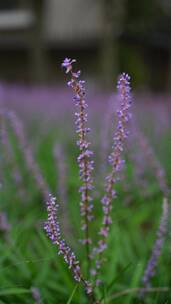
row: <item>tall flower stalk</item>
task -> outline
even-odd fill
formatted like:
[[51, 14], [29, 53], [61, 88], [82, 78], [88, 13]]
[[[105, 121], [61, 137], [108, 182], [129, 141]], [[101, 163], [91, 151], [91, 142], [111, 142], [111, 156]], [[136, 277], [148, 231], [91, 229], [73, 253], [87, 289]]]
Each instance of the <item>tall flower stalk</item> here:
[[[118, 176], [124, 162], [122, 155], [124, 147], [124, 143], [128, 135], [127, 126], [130, 116], [129, 109], [131, 105], [130, 78], [127, 74], [123, 73], [119, 78], [117, 87], [120, 104], [120, 109], [117, 113], [118, 117], [117, 129], [114, 134], [113, 141], [112, 151], [109, 157], [109, 162], [111, 170], [106, 179], [105, 190], [105, 194], [102, 199], [103, 213], [103, 219], [102, 224], [99, 230], [100, 239], [97, 246], [90, 250], [90, 246], [92, 243], [90, 236], [89, 225], [93, 218], [92, 212], [93, 208], [91, 193], [93, 186], [92, 172], [93, 170], [92, 152], [89, 147], [90, 143], [87, 138], [87, 134], [90, 130], [87, 126], [87, 105], [85, 101], [85, 92], [84, 81], [80, 80], [80, 71], [73, 71], [73, 64], [77, 61], [66, 58], [62, 64], [70, 78], [68, 82], [68, 86], [71, 87], [74, 93], [74, 99], [77, 110], [75, 114], [76, 120], [76, 131], [78, 135], [77, 145], [78, 145], [80, 152], [77, 160], [79, 165], [80, 179], [81, 177], [82, 184], [79, 190], [81, 194], [81, 201], [80, 206], [82, 219], [82, 223], [81, 227], [85, 235], [82, 243], [86, 246], [87, 268], [87, 278], [94, 282], [95, 279], [97, 287], [100, 283], [98, 275], [103, 259], [102, 253], [107, 247], [107, 239], [109, 232], [110, 225], [112, 224], [111, 214], [112, 206], [112, 202], [116, 195], [115, 185], [118, 179]], [[73, 274], [75, 280], [83, 283], [87, 293], [92, 296], [90, 298], [93, 303], [101, 303], [96, 297], [94, 290], [91, 283], [83, 278], [80, 268], [80, 264], [75, 255], [61, 237], [60, 228], [57, 219], [56, 214], [58, 206], [52, 196], [50, 196], [47, 204], [48, 220], [44, 227], [46, 231], [53, 243], [57, 245], [59, 249], [59, 253], [63, 255], [65, 261], [69, 266]], [[91, 267], [92, 259], [94, 257], [98, 258], [95, 260], [96, 264], [93, 270]]]
[[90, 268], [90, 245], [92, 242], [91, 237], [90, 239], [89, 223], [93, 218], [92, 211], [93, 207], [92, 200], [90, 193], [93, 187], [93, 181], [92, 177], [93, 163], [95, 163], [91, 159], [93, 152], [89, 149], [90, 143], [87, 138], [87, 134], [91, 130], [87, 126], [87, 114], [86, 110], [87, 108], [87, 104], [85, 100], [85, 92], [84, 81], [79, 79], [81, 72], [77, 71], [78, 72], [73, 71], [73, 64], [77, 61], [66, 58], [61, 65], [66, 69], [66, 74], [70, 74], [71, 78], [68, 82], [68, 86], [71, 87], [74, 93], [74, 99], [77, 110], [75, 114], [76, 119], [75, 121], [76, 127], [76, 131], [78, 135], [78, 139], [77, 144], [79, 148], [80, 153], [77, 159], [79, 165], [80, 175], [81, 180], [82, 184], [79, 190], [81, 194], [81, 204], [80, 202], [82, 221], [82, 229], [84, 232], [84, 238], [82, 242], [86, 247], [86, 253], [88, 264], [88, 273]]
[[[148, 288], [151, 287], [151, 280], [155, 275], [157, 265], [159, 257], [161, 256], [162, 248], [163, 250], [163, 245], [167, 228], [169, 213], [168, 199], [164, 198], [162, 207], [163, 209], [162, 213], [159, 227], [157, 233], [157, 237], [153, 247], [152, 253], [150, 258], [148, 262], [143, 276], [142, 281], [144, 288]], [[143, 290], [140, 295], [141, 296], [143, 296], [144, 295]]]
[[[106, 179], [105, 190], [105, 194], [101, 201], [103, 208], [103, 219], [99, 234], [101, 238], [98, 242], [98, 246], [94, 250], [95, 256], [97, 253], [99, 257], [96, 261], [96, 265], [92, 272], [97, 277], [97, 272], [101, 267], [102, 259], [102, 255], [103, 251], [107, 248], [107, 239], [109, 234], [110, 226], [112, 223], [111, 213], [112, 209], [112, 200], [116, 197], [116, 193], [115, 186], [118, 180], [119, 174], [122, 168], [124, 161], [122, 155], [124, 148], [124, 143], [128, 135], [127, 126], [129, 120], [131, 116], [129, 110], [131, 103], [130, 82], [130, 78], [127, 74], [123, 73], [119, 78], [117, 87], [118, 91], [118, 96], [121, 102], [120, 109], [117, 113], [118, 117], [117, 131], [114, 133], [112, 151], [108, 158], [111, 169], [111, 172], [107, 175]], [[99, 280], [95, 282], [98, 284]]]
[[64, 260], [72, 272], [74, 279], [78, 282], [82, 282], [84, 286], [87, 293], [87, 294], [91, 294], [92, 292], [91, 284], [83, 278], [80, 267], [80, 263], [77, 259], [74, 252], [71, 249], [67, 244], [65, 240], [61, 238], [61, 232], [57, 217], [57, 211], [59, 206], [56, 202], [56, 198], [52, 197], [54, 196], [49, 195], [49, 200], [48, 198], [47, 205], [48, 219], [46, 223], [45, 224], [44, 228], [47, 234], [51, 240], [53, 244], [58, 246], [58, 254], [63, 256]]

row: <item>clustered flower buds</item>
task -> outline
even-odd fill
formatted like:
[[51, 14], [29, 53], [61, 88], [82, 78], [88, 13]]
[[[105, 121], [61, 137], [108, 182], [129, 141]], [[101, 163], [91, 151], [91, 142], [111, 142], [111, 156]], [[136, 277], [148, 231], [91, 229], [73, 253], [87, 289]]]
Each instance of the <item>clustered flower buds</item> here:
[[[129, 82], [130, 78], [127, 74], [123, 73], [118, 80], [118, 95], [121, 103], [120, 110], [118, 113], [118, 122], [117, 129], [114, 135], [113, 140], [112, 152], [109, 157], [109, 163], [111, 166], [111, 173], [106, 177], [105, 194], [102, 199], [103, 211], [103, 221], [99, 233], [101, 237], [96, 248], [94, 248], [90, 254], [89, 246], [92, 242], [89, 233], [89, 223], [93, 218], [92, 211], [93, 207], [92, 200], [90, 193], [93, 188], [93, 183], [92, 174], [94, 161], [93, 163], [92, 158], [93, 152], [89, 149], [90, 143], [87, 139], [87, 134], [90, 130], [87, 126], [87, 104], [85, 100], [85, 92], [84, 81], [80, 80], [81, 71], [73, 71], [73, 64], [77, 60], [66, 58], [61, 65], [66, 69], [66, 74], [70, 74], [71, 78], [68, 82], [68, 86], [71, 87], [74, 93], [74, 99], [77, 110], [75, 114], [76, 120], [76, 132], [78, 136], [77, 144], [79, 148], [80, 152], [77, 160], [79, 165], [80, 175], [82, 184], [79, 190], [81, 194], [81, 215], [83, 219], [82, 224], [82, 229], [85, 233], [85, 238], [81, 241], [86, 246], [87, 252], [88, 272], [90, 271], [91, 278], [96, 278], [96, 286], [101, 285], [101, 280], [97, 276], [102, 264], [102, 253], [107, 247], [107, 239], [109, 232], [109, 228], [112, 223], [111, 213], [112, 207], [112, 201], [116, 194], [114, 187], [115, 184], [118, 179], [118, 173], [121, 169], [124, 162], [122, 159], [123, 146], [128, 134], [127, 130], [127, 126], [130, 116], [129, 109], [131, 104], [130, 87]], [[56, 216], [57, 206], [54, 199], [51, 195], [47, 205], [48, 211], [48, 221], [45, 226], [46, 231], [53, 242], [59, 246], [59, 252], [63, 255], [66, 262], [69, 266], [74, 274], [74, 278], [78, 281], [82, 280], [79, 263], [76, 259], [75, 255], [61, 238], [59, 225]], [[90, 261], [96, 254], [100, 255], [99, 260], [97, 257], [94, 269], [90, 269]], [[91, 284], [86, 281], [86, 291], [92, 292]]]
[[49, 200], [47, 201], [47, 205], [48, 219], [44, 226], [44, 228], [47, 234], [51, 240], [53, 244], [57, 245], [59, 250], [58, 249], [58, 254], [64, 255], [63, 256], [64, 260], [73, 274], [74, 278], [77, 282], [81, 282], [82, 281], [88, 294], [92, 293], [92, 288], [90, 283], [87, 281], [83, 279], [80, 268], [80, 264], [71, 248], [66, 244], [65, 240], [62, 239], [59, 224], [57, 218], [57, 211], [59, 206], [56, 202], [56, 198], [55, 198], [51, 195], [49, 195]]
[[[111, 166], [111, 172], [106, 178], [105, 192], [106, 192], [101, 201], [103, 208], [103, 220], [102, 225], [98, 234], [101, 235], [101, 239], [99, 240], [98, 245], [93, 251], [93, 255], [98, 254], [101, 256], [102, 252], [107, 248], [107, 238], [109, 234], [110, 226], [112, 223], [111, 213], [112, 207], [112, 201], [116, 196], [116, 192], [114, 186], [118, 180], [118, 174], [121, 170], [125, 160], [122, 159], [122, 154], [124, 146], [124, 142], [128, 135], [127, 124], [131, 116], [129, 112], [129, 109], [131, 105], [130, 82], [130, 78], [127, 74], [123, 73], [119, 78], [117, 87], [118, 89], [118, 96], [120, 100], [121, 104], [120, 109], [117, 113], [118, 115], [118, 121], [116, 133], [114, 134], [113, 141], [112, 152], [109, 157], [109, 163]], [[101, 263], [99, 260], [98, 267], [96, 262], [96, 269], [101, 267]]]
[[81, 204], [80, 202], [82, 221], [82, 230], [85, 231], [85, 237], [82, 241], [83, 244], [87, 246], [87, 253], [89, 256], [89, 246], [92, 242], [89, 235], [89, 227], [88, 223], [93, 220], [92, 209], [93, 209], [92, 198], [89, 192], [93, 189], [93, 185], [92, 172], [94, 163], [92, 159], [93, 152], [89, 149], [90, 143], [87, 139], [87, 134], [91, 130], [86, 126], [87, 122], [87, 115], [86, 110], [88, 106], [85, 100], [85, 92], [84, 81], [79, 79], [81, 72], [79, 71], [73, 71], [72, 64], [77, 61], [66, 58], [62, 64], [62, 67], [66, 68], [66, 73], [71, 73], [71, 79], [68, 83], [68, 86], [72, 88], [74, 92], [74, 98], [75, 104], [77, 108], [77, 112], [75, 113], [76, 121], [75, 119], [76, 128], [76, 132], [78, 135], [78, 139], [77, 144], [80, 150], [80, 154], [77, 159], [79, 165], [80, 173], [80, 177], [82, 181], [82, 184], [79, 190], [81, 194]]
[[50, 195], [49, 194], [49, 199], [47, 202], [48, 219], [44, 227], [49, 237], [53, 243], [54, 244], [58, 245], [59, 249], [58, 253], [63, 255], [65, 261], [68, 265], [69, 267], [72, 271], [74, 275], [75, 280], [79, 282], [81, 281], [80, 265], [76, 258], [74, 253], [72, 252], [70, 248], [66, 243], [61, 237], [61, 234], [59, 224], [57, 220], [57, 210], [59, 206], [56, 203], [56, 198], [55, 198]]

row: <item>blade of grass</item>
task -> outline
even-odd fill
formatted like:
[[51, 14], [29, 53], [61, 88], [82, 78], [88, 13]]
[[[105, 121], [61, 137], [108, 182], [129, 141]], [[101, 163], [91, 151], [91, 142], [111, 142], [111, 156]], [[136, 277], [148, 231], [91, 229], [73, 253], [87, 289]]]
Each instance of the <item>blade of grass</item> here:
[[[116, 282], [121, 275], [134, 263], [130, 262], [122, 269], [122, 270], [119, 274], [118, 276], [114, 277], [114, 278], [111, 283], [107, 286], [106, 291], [106, 295], [108, 293], [113, 286], [114, 282]], [[103, 297], [99, 300], [102, 301], [105, 303], [104, 301], [104, 297]]]
[[68, 300], [66, 304], [70, 304], [72, 300], [79, 285], [77, 284], [74, 288], [69, 299]]
[[128, 268], [134, 263], [130, 262], [121, 270], [121, 271], [112, 281], [107, 287], [107, 292], [109, 292], [109, 291], [112, 287], [114, 283], [115, 282], [119, 279], [122, 274], [128, 270], [126, 269], [130, 269]]
[[11, 288], [4, 290], [0, 291], [0, 296], [4, 296], [13, 295], [21, 294], [30, 293], [30, 290], [29, 289], [19, 288]]
[[114, 300], [123, 296], [127, 295], [131, 293], [138, 293], [142, 291], [146, 293], [156, 293], [165, 292], [169, 292], [169, 287], [165, 287], [149, 288], [137, 288], [139, 287], [135, 288], [126, 289], [120, 292], [118, 292], [114, 294], [110, 297], [108, 299], [109, 303], [113, 303], [113, 299]]

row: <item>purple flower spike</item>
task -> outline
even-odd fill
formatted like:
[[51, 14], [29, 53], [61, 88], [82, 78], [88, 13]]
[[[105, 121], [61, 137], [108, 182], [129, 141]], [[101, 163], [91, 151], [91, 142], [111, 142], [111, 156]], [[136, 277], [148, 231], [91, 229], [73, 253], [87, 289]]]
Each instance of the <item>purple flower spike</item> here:
[[[151, 287], [150, 281], [155, 275], [158, 260], [161, 255], [162, 250], [165, 236], [167, 230], [167, 226], [169, 213], [168, 199], [164, 198], [163, 203], [163, 210], [160, 222], [159, 228], [157, 232], [157, 238], [154, 244], [151, 256], [149, 260], [142, 279], [143, 284], [145, 288], [147, 288]], [[142, 291], [140, 295], [142, 298], [144, 295], [144, 293]]]
[[56, 198], [55, 198], [51, 195], [49, 195], [49, 200], [47, 201], [47, 205], [48, 219], [44, 226], [44, 228], [49, 238], [51, 239], [52, 243], [58, 246], [58, 253], [59, 255], [63, 255], [64, 260], [68, 266], [68, 268], [72, 271], [74, 279], [78, 282], [82, 281], [86, 290], [87, 294], [91, 294], [92, 290], [91, 284], [87, 281], [83, 279], [80, 268], [80, 264], [71, 248], [67, 245], [64, 239], [63, 238], [62, 240], [60, 227], [57, 218], [57, 211], [59, 206], [56, 202]]
[[66, 68], [66, 73], [70, 72], [71, 76], [71, 80], [68, 82], [68, 86], [72, 88], [74, 92], [74, 98], [75, 104], [77, 108], [77, 113], [76, 111], [75, 116], [76, 132], [78, 136], [77, 144], [79, 148], [80, 152], [79, 156], [78, 156], [77, 160], [79, 167], [80, 172], [79, 173], [82, 184], [79, 191], [81, 194], [81, 204], [80, 202], [82, 221], [82, 229], [85, 233], [85, 237], [81, 243], [85, 245], [87, 250], [87, 259], [90, 263], [89, 252], [89, 247], [91, 243], [91, 240], [89, 236], [89, 223], [93, 218], [92, 212], [93, 208], [92, 199], [90, 192], [92, 190], [93, 186], [92, 172], [94, 168], [94, 163], [91, 159], [93, 154], [93, 152], [89, 149], [90, 143], [87, 139], [87, 135], [90, 131], [90, 128], [87, 127], [87, 115], [86, 110], [88, 106], [85, 100], [85, 92], [84, 81], [79, 79], [81, 72], [79, 71], [76, 72], [72, 70], [72, 64], [76, 61], [66, 58], [63, 63], [62, 66]]
[[118, 96], [120, 100], [120, 109], [117, 113], [118, 115], [118, 119], [117, 128], [113, 138], [113, 144], [112, 148], [113, 150], [108, 159], [109, 163], [111, 167], [111, 171], [106, 178], [105, 191], [106, 192], [101, 201], [103, 210], [103, 218], [102, 225], [98, 234], [102, 236], [97, 246], [94, 251], [95, 254], [100, 254], [100, 256], [107, 247], [107, 238], [109, 234], [110, 228], [111, 223], [112, 225], [112, 219], [110, 215], [112, 208], [112, 202], [115, 197], [116, 199], [116, 192], [114, 188], [115, 185], [118, 180], [118, 175], [122, 168], [124, 164], [124, 160], [122, 158], [122, 153], [124, 149], [124, 143], [126, 139], [128, 134], [127, 127], [128, 122], [131, 116], [129, 112], [129, 109], [131, 105], [130, 82], [130, 78], [127, 74], [123, 73], [119, 78], [117, 86], [118, 92]]

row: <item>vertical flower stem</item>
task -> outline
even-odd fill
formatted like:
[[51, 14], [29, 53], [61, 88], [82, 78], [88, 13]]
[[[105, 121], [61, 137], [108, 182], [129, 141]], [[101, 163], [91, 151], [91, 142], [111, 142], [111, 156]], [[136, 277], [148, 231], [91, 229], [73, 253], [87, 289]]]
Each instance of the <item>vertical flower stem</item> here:
[[[86, 152], [86, 148], [84, 146], [83, 149], [81, 151], [81, 153], [85, 156], [83, 157], [84, 167], [85, 186], [85, 201], [84, 199], [85, 207], [85, 216], [84, 214], [86, 228], [85, 229], [86, 250], [87, 260], [88, 265], [87, 270], [87, 274], [89, 277], [89, 271], [91, 267], [90, 252], [89, 236], [89, 232], [88, 213], [88, 204], [89, 206], [88, 197], [88, 186], [87, 179], [86, 177], [88, 176], [87, 165], [87, 158], [85, 152]], [[81, 116], [80, 114], [81, 119], [81, 123], [80, 127], [81, 127], [80, 139], [83, 143], [85, 140], [85, 136], [84, 127], [85, 129], [84, 122], [84, 108], [82, 102], [82, 96], [80, 96], [80, 110]]]
[[51, 239], [52, 243], [58, 247], [58, 254], [63, 256], [65, 262], [68, 266], [68, 267], [71, 271], [76, 282], [83, 283], [83, 285], [87, 294], [87, 295], [90, 299], [93, 297], [91, 284], [86, 280], [84, 278], [81, 271], [79, 259], [78, 261], [75, 254], [67, 244], [65, 240], [66, 239], [62, 239], [60, 226], [58, 220], [58, 209], [59, 205], [56, 202], [56, 198], [49, 194], [49, 198], [46, 204], [47, 204], [47, 208], [48, 218], [46, 222], [45, 223], [44, 228], [49, 238]]
[[93, 153], [88, 148], [90, 144], [87, 140], [87, 133], [91, 130], [86, 126], [87, 120], [87, 115], [86, 111], [87, 105], [85, 101], [85, 94], [84, 81], [79, 80], [80, 75], [80, 71], [73, 72], [72, 64], [76, 61], [66, 58], [62, 64], [62, 67], [66, 68], [66, 73], [70, 73], [72, 79], [68, 82], [68, 86], [72, 88], [74, 92], [74, 99], [76, 106], [78, 110], [75, 114], [76, 118], [76, 131], [78, 135], [79, 140], [77, 142], [80, 152], [80, 154], [77, 159], [79, 165], [80, 173], [80, 177], [82, 182], [82, 186], [81, 186], [79, 191], [81, 194], [81, 204], [80, 202], [82, 221], [82, 229], [84, 233], [85, 238], [82, 240], [82, 244], [86, 246], [87, 270], [87, 274], [89, 278], [89, 275], [91, 266], [90, 251], [91, 240], [89, 230], [89, 222], [93, 219], [92, 212], [93, 205], [89, 203], [93, 200], [90, 195], [90, 191], [93, 187], [92, 184], [93, 182], [91, 174], [93, 169], [93, 161], [90, 159]]
[[[115, 133], [114, 132], [112, 151], [109, 157], [109, 162], [111, 166], [111, 171], [106, 178], [105, 190], [105, 194], [102, 199], [101, 202], [103, 206], [103, 219], [102, 224], [100, 228], [99, 235], [101, 235], [101, 239], [98, 242], [98, 246], [93, 249], [94, 253], [98, 256], [96, 262], [95, 269], [93, 270], [95, 278], [96, 279], [99, 273], [101, 267], [103, 254], [104, 251], [107, 247], [107, 239], [109, 234], [110, 226], [112, 223], [111, 213], [112, 207], [112, 201], [116, 196], [115, 186], [118, 179], [118, 174], [121, 170], [124, 163], [122, 156], [125, 141], [128, 135], [127, 124], [131, 116], [129, 109], [131, 105], [130, 82], [130, 78], [127, 74], [123, 73], [120, 77], [118, 81], [118, 95], [121, 101], [120, 109], [117, 114], [118, 114], [118, 120], [117, 129]], [[100, 282], [98, 279], [96, 283], [97, 286]]]

